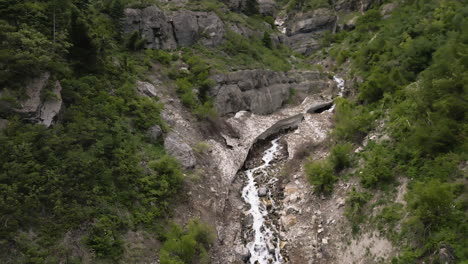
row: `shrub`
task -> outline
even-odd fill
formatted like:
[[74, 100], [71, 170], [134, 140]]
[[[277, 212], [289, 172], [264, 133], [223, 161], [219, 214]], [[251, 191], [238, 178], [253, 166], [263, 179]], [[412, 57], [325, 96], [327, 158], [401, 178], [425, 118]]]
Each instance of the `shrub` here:
[[263, 35], [262, 42], [264, 46], [270, 49], [274, 46], [273, 45], [270, 34], [269, 34], [266, 30]]
[[213, 231], [206, 225], [196, 219], [190, 221], [186, 230], [183, 230], [180, 226], [173, 224], [168, 232], [164, 235], [165, 241], [160, 251], [160, 260], [161, 264], [183, 264], [198, 263], [202, 264], [204, 263], [209, 264], [209, 256], [207, 252], [213, 242], [214, 238]]
[[117, 230], [120, 224], [119, 218], [105, 215], [101, 215], [98, 219], [91, 229], [91, 230], [86, 239], [86, 243], [91, 250], [95, 253], [98, 258], [111, 258], [115, 260], [118, 260], [123, 252], [123, 242]]
[[339, 140], [344, 140], [348, 141], [357, 142], [363, 139], [366, 134], [371, 128], [371, 124], [374, 119], [373, 115], [369, 112], [364, 107], [351, 102], [346, 99], [342, 98], [338, 98], [336, 101], [336, 113], [334, 117], [336, 123], [335, 128], [332, 133], [335, 138]]
[[364, 192], [359, 192], [353, 187], [352, 191], [348, 195], [346, 199], [346, 203], [347, 207], [345, 213], [346, 217], [351, 221], [352, 225], [353, 232], [357, 232], [359, 229], [359, 224], [364, 220], [365, 216], [362, 212], [362, 210], [365, 205], [370, 199], [372, 196], [371, 194]]
[[394, 180], [393, 163], [393, 156], [392, 152], [385, 147], [381, 145], [373, 145], [371, 150], [365, 154], [365, 164], [364, 168], [360, 171], [361, 181], [364, 187], [368, 188], [373, 187], [377, 187], [381, 183], [388, 183]]
[[353, 147], [351, 143], [342, 143], [344, 144], [339, 144], [333, 147], [330, 154], [329, 159], [336, 173], [346, 168], [351, 166], [352, 162], [352, 157], [353, 153], [352, 151]]
[[336, 180], [333, 169], [330, 163], [326, 160], [324, 161], [314, 161], [310, 162], [305, 165], [305, 171], [307, 176], [310, 183], [316, 187], [316, 190], [321, 193], [329, 193], [333, 190], [333, 186]]
[[433, 179], [427, 182], [417, 182], [411, 192], [409, 192], [408, 203], [413, 215], [420, 219], [426, 228], [433, 230], [437, 230], [449, 221], [453, 213], [454, 203], [454, 199], [455, 197], [452, 189], [452, 185], [447, 183], [441, 183], [439, 180]]
[[203, 154], [207, 152], [209, 150], [210, 146], [207, 142], [203, 141], [197, 143], [196, 144], [193, 148], [194, 151], [199, 154]]

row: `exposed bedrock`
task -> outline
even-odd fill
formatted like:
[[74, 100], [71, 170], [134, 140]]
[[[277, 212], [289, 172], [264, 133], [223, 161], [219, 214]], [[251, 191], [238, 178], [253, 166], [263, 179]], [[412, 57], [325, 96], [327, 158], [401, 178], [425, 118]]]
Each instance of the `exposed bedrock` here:
[[143, 9], [125, 9], [124, 29], [124, 33], [131, 34], [134, 32], [139, 32], [142, 38], [146, 39], [146, 48], [171, 50], [178, 47], [189, 46], [196, 43], [200, 43], [205, 46], [214, 46], [220, 44], [223, 40], [225, 29], [223, 21], [213, 12], [200, 12], [185, 10], [180, 10], [172, 12], [163, 11], [155, 6], [151, 6]]
[[[62, 101], [61, 92], [62, 88], [60, 82], [56, 80], [54, 80], [49, 72], [45, 72], [38, 76], [28, 81], [25, 86], [25, 94], [24, 98], [18, 99], [18, 105], [4, 105], [3, 107], [8, 111], [19, 113], [24, 119], [29, 121], [29, 122], [42, 124], [48, 127], [52, 125], [56, 119], [62, 107]], [[0, 91], [0, 98], [3, 96]]]
[[286, 32], [289, 38], [289, 44], [294, 51], [308, 55], [320, 48], [320, 39], [326, 31], [332, 30], [336, 22], [337, 18], [333, 10], [325, 8], [320, 8], [309, 12], [307, 12], [296, 16], [287, 21]]
[[313, 94], [322, 92], [333, 87], [334, 83], [329, 81], [326, 76], [317, 71], [306, 71], [278, 72], [257, 69], [255, 70], [245, 70], [212, 76], [217, 84], [210, 92], [215, 99], [215, 107], [220, 115], [224, 115], [233, 114], [243, 110], [249, 111], [256, 114], [263, 115], [270, 114], [282, 107], [288, 100], [293, 92], [303, 99], [308, 94]]
[[[258, 8], [259, 13], [265, 16], [270, 16], [274, 17], [278, 11], [278, 7], [275, 1], [273, 0], [257, 0]], [[248, 11], [249, 7], [247, 2], [251, 0], [222, 0], [232, 11], [241, 12], [243, 12]]]

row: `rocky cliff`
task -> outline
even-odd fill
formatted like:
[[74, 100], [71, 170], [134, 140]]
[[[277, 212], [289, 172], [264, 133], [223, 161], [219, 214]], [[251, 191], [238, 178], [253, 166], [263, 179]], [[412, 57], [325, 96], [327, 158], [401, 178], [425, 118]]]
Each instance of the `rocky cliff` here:
[[125, 14], [124, 33], [131, 34], [135, 32], [139, 32], [141, 37], [145, 39], [147, 48], [171, 50], [180, 47], [189, 46], [198, 43], [207, 46], [215, 46], [222, 42], [225, 30], [223, 21], [213, 12], [198, 12], [186, 10], [170, 11], [163, 11], [155, 6], [151, 6], [143, 9], [126, 9]]
[[329, 80], [326, 75], [316, 71], [305, 71], [277, 72], [266, 70], [244, 70], [223, 74], [216, 75], [212, 77], [217, 83], [211, 91], [215, 99], [215, 105], [217, 110], [221, 115], [234, 114], [242, 110], [246, 110], [259, 115], [270, 114], [279, 109], [286, 103], [293, 93], [298, 93], [303, 100], [307, 94], [314, 94], [333, 89], [334, 83]]

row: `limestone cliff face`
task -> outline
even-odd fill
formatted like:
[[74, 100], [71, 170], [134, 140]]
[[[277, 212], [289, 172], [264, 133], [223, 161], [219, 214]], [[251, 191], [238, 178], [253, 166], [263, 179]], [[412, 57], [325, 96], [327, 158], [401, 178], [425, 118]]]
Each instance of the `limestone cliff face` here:
[[279, 109], [287, 102], [293, 92], [301, 95], [312, 94], [323, 92], [328, 89], [332, 89], [334, 84], [327, 79], [325, 75], [317, 71], [304, 71], [276, 72], [268, 70], [254, 69], [256, 70], [245, 70], [212, 76], [217, 84], [211, 92], [215, 100], [215, 105], [218, 113], [222, 115], [233, 114], [242, 110], [246, 110], [256, 114], [264, 115], [270, 114]]
[[289, 42], [292, 49], [297, 52], [308, 55], [320, 48], [319, 40], [323, 36], [324, 32], [332, 30], [336, 22], [337, 18], [332, 9], [320, 8], [293, 18], [287, 23], [287, 34], [289, 38]]
[[352, 29], [356, 21], [345, 21], [343, 25], [338, 25], [339, 16], [347, 13], [356, 12], [363, 12], [371, 8], [376, 5], [380, 5], [381, 0], [339, 0], [334, 3], [334, 5], [328, 8], [319, 8], [306, 12], [290, 12], [285, 22], [286, 32], [288, 39], [289, 46], [295, 51], [302, 54], [309, 55], [313, 52], [321, 48], [320, 44], [320, 40], [323, 36], [325, 32], [329, 31], [333, 32], [342, 29]]
[[125, 9], [124, 33], [131, 34], [136, 31], [140, 33], [142, 38], [146, 39], [146, 48], [170, 50], [178, 47], [189, 46], [198, 43], [207, 46], [214, 46], [220, 44], [223, 40], [225, 30], [223, 21], [213, 12], [198, 12], [186, 10], [180, 10], [172, 12], [163, 11], [155, 6], [151, 6], [143, 9]]
[[[55, 121], [62, 107], [62, 101], [61, 92], [62, 88], [60, 82], [56, 80], [52, 80], [52, 76], [49, 72], [45, 72], [38, 76], [28, 81], [25, 86], [25, 94], [24, 99], [19, 99], [17, 107], [7, 106], [10, 111], [20, 114], [27, 121], [44, 125], [47, 127], [51, 126]], [[3, 96], [0, 93], [0, 98]]]

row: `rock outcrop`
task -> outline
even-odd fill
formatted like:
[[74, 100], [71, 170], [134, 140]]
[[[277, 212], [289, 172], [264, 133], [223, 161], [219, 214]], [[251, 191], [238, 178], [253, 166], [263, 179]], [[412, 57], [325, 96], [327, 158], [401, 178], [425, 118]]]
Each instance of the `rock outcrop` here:
[[125, 9], [124, 33], [131, 34], [136, 31], [139, 32], [142, 38], [146, 39], [146, 48], [170, 50], [178, 47], [189, 46], [199, 42], [206, 46], [214, 46], [222, 43], [225, 32], [224, 24], [220, 18], [213, 12], [198, 12], [186, 10], [180, 10], [173, 12], [166, 12], [161, 10], [155, 6], [151, 6], [143, 9]]
[[196, 161], [195, 156], [192, 149], [177, 133], [171, 132], [166, 137], [164, 141], [164, 146], [167, 152], [172, 156], [178, 160], [185, 169], [191, 169], [196, 165]]
[[157, 92], [155, 86], [152, 84], [148, 82], [137, 81], [136, 84], [137, 90], [141, 95], [151, 97], [155, 97], [157, 96]]
[[216, 75], [212, 77], [217, 84], [210, 92], [215, 99], [215, 106], [219, 114], [224, 115], [233, 114], [242, 110], [250, 111], [253, 113], [263, 115], [272, 113], [280, 108], [290, 98], [292, 89], [297, 93], [304, 94], [317, 93], [329, 88], [329, 82], [323, 75], [315, 71], [293, 72], [284, 73], [267, 70], [243, 70], [224, 74]]
[[380, 4], [381, 0], [337, 0], [335, 4], [335, 9], [338, 11], [351, 12], [356, 11], [363, 12], [367, 10], [373, 6], [373, 4]]
[[44, 124], [47, 127], [51, 126], [61, 109], [62, 105], [61, 90], [62, 88], [59, 81], [54, 81], [50, 80], [51, 76], [49, 72], [45, 72], [38, 77], [29, 81], [25, 88], [26, 94], [26, 99], [19, 101], [20, 107], [13, 109], [13, 111], [21, 114], [26, 119], [34, 123]]
[[277, 12], [277, 6], [275, 1], [273, 0], [258, 0], [259, 10], [259, 13], [265, 16], [268, 16], [275, 17]]
[[163, 132], [160, 126], [156, 125], [155, 125], [151, 127], [147, 130], [147, 133], [152, 142], [157, 142], [157, 141], [161, 135], [162, 137]]
[[289, 42], [292, 49], [297, 52], [308, 55], [320, 48], [319, 40], [326, 31], [332, 30], [336, 22], [337, 18], [331, 9], [324, 8], [320, 8], [309, 12], [308, 12], [294, 18], [287, 22], [287, 27], [286, 32], [289, 37]]

